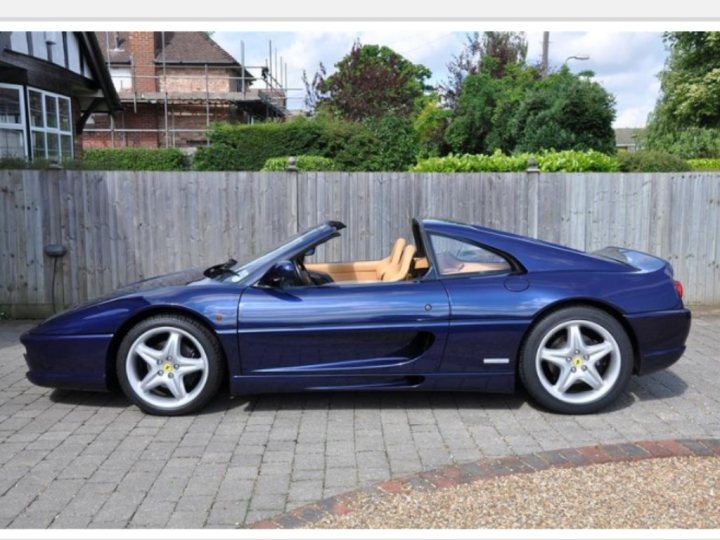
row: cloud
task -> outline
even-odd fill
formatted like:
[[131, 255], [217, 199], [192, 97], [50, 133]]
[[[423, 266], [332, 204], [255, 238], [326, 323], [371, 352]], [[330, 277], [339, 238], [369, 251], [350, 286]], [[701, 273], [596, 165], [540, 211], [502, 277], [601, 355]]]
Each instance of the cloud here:
[[[587, 55], [591, 58], [586, 61], [569, 60], [568, 64], [572, 71], [592, 70], [596, 74], [595, 79], [616, 97], [617, 116], [614, 125], [618, 127], [640, 127], [645, 125], [648, 115], [653, 109], [659, 93], [659, 82], [656, 75], [662, 70], [667, 54], [660, 33], [642, 32], [595, 32], [551, 32], [550, 37], [550, 65], [555, 68], [561, 67], [568, 57], [575, 55]], [[529, 49], [528, 57], [531, 62], [538, 61], [541, 54], [542, 32], [528, 33]]]
[[[241, 39], [245, 42], [247, 65], [262, 65], [268, 55], [269, 38], [288, 67], [288, 83], [291, 108], [301, 108], [303, 104], [302, 75], [304, 69], [311, 77], [321, 61], [331, 73], [334, 65], [348, 52], [356, 38], [362, 42], [387, 45], [414, 62], [424, 64], [434, 72], [430, 83], [436, 84], [445, 79], [447, 72], [446, 66], [454, 54], [459, 54], [465, 40], [465, 32], [431, 31], [415, 31], [411, 29], [400, 29], [394, 32], [379, 31], [335, 32], [253, 32], [243, 33], [217, 32], [212, 36], [235, 57], [239, 59]], [[667, 53], [662, 42], [662, 34], [649, 32], [550, 32], [550, 65], [555, 68], [560, 68], [570, 55], [590, 55], [589, 61], [568, 60], [572, 71], [593, 70], [597, 80], [616, 96], [617, 108], [616, 127], [636, 127], [643, 125], [657, 98], [659, 87], [656, 75], [662, 69]], [[528, 32], [528, 62], [533, 63], [539, 62], [542, 48], [542, 32]]]

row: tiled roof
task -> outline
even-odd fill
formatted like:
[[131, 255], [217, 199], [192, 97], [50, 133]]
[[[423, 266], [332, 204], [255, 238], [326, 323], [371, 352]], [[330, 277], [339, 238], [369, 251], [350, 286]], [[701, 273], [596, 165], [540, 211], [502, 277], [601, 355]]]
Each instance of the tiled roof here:
[[[205, 32], [164, 32], [165, 45], [163, 54], [161, 33], [155, 32], [155, 62], [162, 62], [164, 57], [165, 62], [171, 64], [218, 64], [240, 66], [237, 61]], [[96, 32], [97, 38], [106, 60], [112, 63], [130, 63], [131, 52], [128, 47], [128, 32]]]
[[126, 49], [127, 43], [128, 32], [95, 32], [97, 40], [106, 62], [115, 63], [130, 63], [130, 52]]
[[[164, 58], [167, 63], [186, 63], [239, 65], [237, 61], [205, 32], [164, 32], [165, 45]], [[162, 62], [163, 58], [162, 48], [158, 48], [155, 61]], [[161, 46], [162, 42], [159, 38], [157, 43]]]

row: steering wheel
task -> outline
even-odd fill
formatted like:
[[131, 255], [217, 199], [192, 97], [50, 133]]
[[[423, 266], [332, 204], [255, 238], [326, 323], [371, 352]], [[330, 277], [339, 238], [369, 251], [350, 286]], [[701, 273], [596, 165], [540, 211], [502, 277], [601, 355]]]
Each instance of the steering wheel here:
[[314, 284], [310, 276], [310, 275], [304, 267], [299, 257], [292, 259], [298, 281], [300, 285], [310, 285]]

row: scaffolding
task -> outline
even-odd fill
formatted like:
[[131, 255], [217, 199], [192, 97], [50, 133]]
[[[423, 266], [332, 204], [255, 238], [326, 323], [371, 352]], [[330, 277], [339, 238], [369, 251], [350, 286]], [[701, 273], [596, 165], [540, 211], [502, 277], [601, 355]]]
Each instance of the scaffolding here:
[[[165, 39], [162, 31], [160, 65], [154, 63], [150, 66], [136, 64], [131, 54], [128, 74], [128, 63], [112, 63], [112, 50], [108, 33], [106, 33], [106, 52], [107, 64], [122, 103], [135, 114], [142, 105], [162, 106], [162, 125], [156, 128], [118, 126], [114, 117], [110, 115], [107, 127], [95, 127], [94, 120], [87, 125], [84, 131], [89, 134], [108, 135], [112, 147], [116, 147], [119, 137], [126, 141], [129, 134], [154, 134], [159, 137], [163, 135], [163, 146], [168, 147], [176, 146], [181, 134], [200, 134], [207, 145], [207, 128], [218, 116], [218, 112], [222, 112], [221, 119], [227, 119], [228, 112], [242, 114], [242, 122], [253, 123], [256, 118], [281, 119], [289, 116], [288, 101], [302, 99], [302, 89], [288, 87], [288, 65], [273, 46], [272, 41], [268, 40], [268, 56], [261, 65], [245, 65], [245, 41], [240, 42], [240, 65], [183, 64], [173, 63], [169, 65], [165, 57]], [[192, 117], [196, 119], [201, 115], [186, 112], [192, 106], [204, 110], [204, 126], [177, 127], [177, 117]], [[154, 91], [139, 91], [145, 80], [152, 80]], [[152, 68], [153, 75], [146, 75], [144, 68]], [[231, 71], [239, 71], [239, 76], [230, 75]], [[251, 70], [258, 71], [259, 77], [252, 74]], [[179, 68], [185, 73], [172, 73]]]

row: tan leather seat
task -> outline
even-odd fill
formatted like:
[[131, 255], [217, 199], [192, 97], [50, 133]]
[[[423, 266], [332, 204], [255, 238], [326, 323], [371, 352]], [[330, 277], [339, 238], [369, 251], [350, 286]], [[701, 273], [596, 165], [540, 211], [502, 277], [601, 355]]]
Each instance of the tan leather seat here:
[[396, 267], [400, 262], [405, 247], [407, 242], [404, 238], [400, 237], [394, 243], [388, 256], [380, 261], [376, 269], [377, 280], [382, 280], [382, 277], [388, 269]]
[[401, 258], [397, 264], [389, 266], [380, 277], [381, 281], [386, 282], [390, 282], [401, 281], [407, 278], [412, 266], [414, 256], [416, 252], [416, 248], [412, 245], [408, 245], [403, 250]]
[[351, 281], [366, 282], [371, 282], [382, 281], [382, 277], [387, 271], [391, 270], [395, 271], [400, 263], [407, 243], [405, 239], [401, 237], [395, 241], [388, 256], [380, 260], [333, 263], [309, 263], [305, 265], [307, 270], [325, 273], [330, 275], [335, 282], [347, 282]]

